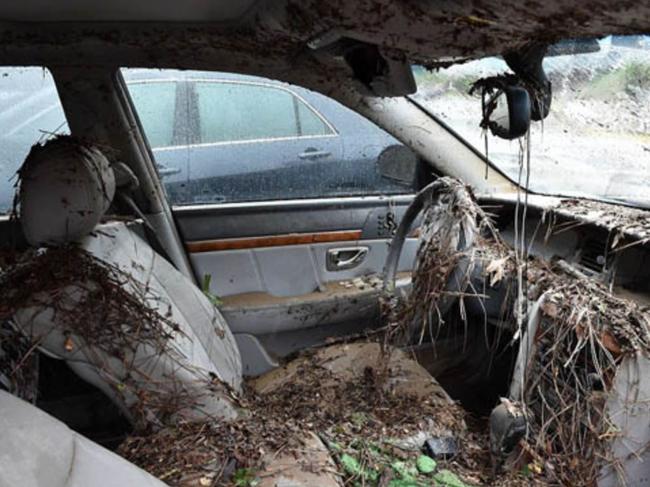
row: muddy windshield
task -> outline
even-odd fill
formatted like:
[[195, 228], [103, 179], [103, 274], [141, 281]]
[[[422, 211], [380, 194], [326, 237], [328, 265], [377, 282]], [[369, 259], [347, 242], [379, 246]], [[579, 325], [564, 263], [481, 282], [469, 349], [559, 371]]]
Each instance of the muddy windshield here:
[[644, 206], [650, 204], [650, 73], [650, 36], [628, 37], [608, 37], [598, 41], [599, 49], [595, 52], [552, 56], [544, 59], [544, 68], [552, 84], [553, 98], [550, 115], [542, 122], [532, 122], [530, 134], [530, 173], [527, 178], [524, 140], [503, 140], [483, 132], [479, 125], [481, 114], [480, 98], [467, 94], [471, 84], [478, 79], [509, 71], [502, 58], [486, 58], [435, 71], [414, 67], [419, 91], [413, 97], [467, 142], [486, 155], [493, 165], [519, 184], [539, 193], [623, 201]]

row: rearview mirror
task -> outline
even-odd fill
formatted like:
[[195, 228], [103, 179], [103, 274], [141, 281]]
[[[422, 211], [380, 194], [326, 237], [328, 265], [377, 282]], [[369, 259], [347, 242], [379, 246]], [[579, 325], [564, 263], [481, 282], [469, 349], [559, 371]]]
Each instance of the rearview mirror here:
[[384, 177], [396, 181], [405, 185], [413, 185], [418, 160], [416, 154], [409, 148], [403, 145], [396, 144], [386, 147], [380, 154], [377, 161], [379, 173]]
[[531, 104], [529, 95], [527, 90], [521, 87], [510, 85], [503, 88], [488, 96], [483, 105], [483, 118], [480, 126], [485, 129], [489, 129], [492, 134], [497, 137], [509, 140], [518, 138], [526, 134], [530, 125], [531, 117]]

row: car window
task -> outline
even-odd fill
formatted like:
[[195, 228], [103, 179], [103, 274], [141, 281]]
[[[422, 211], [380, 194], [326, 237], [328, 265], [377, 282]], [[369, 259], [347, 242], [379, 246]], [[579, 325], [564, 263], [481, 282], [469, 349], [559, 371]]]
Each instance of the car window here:
[[197, 82], [195, 86], [200, 126], [200, 143], [207, 143], [243, 141], [273, 138], [295, 137], [299, 135], [298, 121], [294, 103], [294, 96], [289, 92], [281, 89], [254, 84], [215, 82]]
[[0, 133], [0, 214], [7, 214], [12, 210], [17, 171], [33, 145], [58, 135], [70, 133], [52, 76], [47, 69], [40, 67], [2, 67], [0, 71]]
[[310, 108], [305, 103], [300, 100], [296, 100], [298, 110], [299, 132], [301, 136], [318, 136], [332, 134], [333, 130]]
[[174, 134], [176, 95], [176, 82], [143, 81], [129, 83], [129, 92], [149, 142], [152, 148], [161, 148], [175, 145]]
[[[400, 194], [413, 192], [417, 157], [397, 140], [365, 118], [326, 96], [293, 85], [258, 77], [212, 72], [149, 70], [123, 70], [126, 80], [149, 75], [161, 81], [167, 77], [177, 81], [176, 114], [185, 113], [188, 118], [186, 132], [191, 135], [181, 144], [154, 152], [160, 176], [173, 205], [206, 204], [306, 198]], [[175, 112], [163, 103], [159, 93], [143, 94], [155, 84], [139, 84], [126, 81], [130, 91], [141, 90], [138, 95], [132, 97], [148, 139], [152, 145], [170, 137]], [[392, 158], [400, 171], [388, 170]]]

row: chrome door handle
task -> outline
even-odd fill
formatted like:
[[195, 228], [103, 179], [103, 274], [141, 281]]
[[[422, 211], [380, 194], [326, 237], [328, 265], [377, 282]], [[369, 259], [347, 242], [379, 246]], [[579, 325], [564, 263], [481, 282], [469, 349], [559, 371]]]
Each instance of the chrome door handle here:
[[327, 157], [331, 155], [331, 151], [319, 150], [312, 148], [308, 148], [303, 152], [297, 155], [301, 159], [314, 159]]
[[158, 172], [161, 177], [169, 176], [170, 175], [177, 174], [181, 172], [181, 169], [172, 167], [168, 167], [164, 165], [160, 164], [157, 164]]
[[368, 253], [369, 248], [364, 246], [359, 246], [357, 247], [352, 247], [329, 249], [327, 250], [326, 267], [328, 271], [338, 271], [350, 269], [356, 267], [362, 263]]

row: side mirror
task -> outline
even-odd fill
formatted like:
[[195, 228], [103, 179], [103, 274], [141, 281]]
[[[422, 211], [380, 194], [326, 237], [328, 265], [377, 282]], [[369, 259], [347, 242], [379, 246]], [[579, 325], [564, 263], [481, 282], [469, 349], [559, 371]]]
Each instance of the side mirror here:
[[483, 119], [480, 126], [490, 130], [492, 134], [500, 138], [509, 140], [518, 138], [526, 134], [530, 125], [531, 119], [531, 106], [530, 97], [527, 90], [521, 87], [510, 85], [503, 88], [488, 97], [483, 106]]
[[386, 147], [380, 154], [377, 161], [379, 173], [384, 177], [408, 186], [413, 185], [418, 161], [416, 154], [409, 148], [403, 145], [396, 144]]

